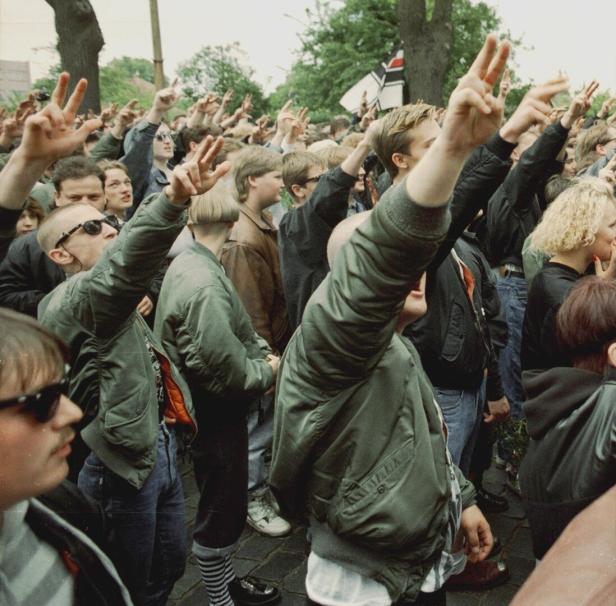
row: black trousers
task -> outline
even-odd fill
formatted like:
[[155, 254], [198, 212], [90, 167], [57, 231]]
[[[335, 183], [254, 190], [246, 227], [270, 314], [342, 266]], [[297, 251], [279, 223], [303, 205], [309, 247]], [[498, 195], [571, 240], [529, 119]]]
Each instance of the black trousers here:
[[234, 544], [239, 538], [244, 528], [247, 512], [248, 450], [247, 422], [245, 416], [238, 414], [236, 418], [210, 420], [199, 423], [199, 433], [192, 447], [193, 464], [197, 484], [200, 494], [193, 538], [199, 546], [211, 548], [223, 548]]

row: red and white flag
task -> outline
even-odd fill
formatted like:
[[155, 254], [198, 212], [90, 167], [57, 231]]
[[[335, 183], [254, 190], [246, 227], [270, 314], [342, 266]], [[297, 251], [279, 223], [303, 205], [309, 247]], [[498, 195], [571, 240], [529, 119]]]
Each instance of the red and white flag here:
[[340, 104], [351, 113], [358, 113], [362, 95], [365, 90], [369, 107], [376, 103], [378, 110], [384, 110], [403, 105], [403, 96], [404, 77], [403, 73], [404, 61], [403, 49], [396, 51], [388, 61], [381, 63], [379, 67], [363, 78], [347, 91], [340, 100]]

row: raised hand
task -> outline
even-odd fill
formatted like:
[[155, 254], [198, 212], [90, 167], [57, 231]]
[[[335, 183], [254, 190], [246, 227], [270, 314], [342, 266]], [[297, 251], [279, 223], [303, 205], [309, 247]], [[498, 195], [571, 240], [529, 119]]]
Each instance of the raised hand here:
[[368, 91], [364, 90], [360, 98], [360, 101], [358, 113], [358, 117], [361, 119], [368, 111], [369, 110], [367, 98], [367, 92]]
[[39, 160], [51, 163], [57, 159], [68, 155], [83, 143], [89, 134], [102, 126], [102, 121], [98, 118], [86, 120], [78, 130], [73, 128], [78, 109], [82, 102], [87, 88], [87, 80], [81, 79], [77, 84], [68, 101], [64, 104], [67, 93], [70, 76], [64, 71], [59, 77], [57, 84], [52, 94], [50, 103], [39, 112], [27, 118], [20, 148], [20, 152], [31, 161]]
[[616, 153], [605, 166], [598, 172], [598, 177], [604, 180], [611, 185], [616, 186]]
[[568, 86], [568, 79], [562, 74], [542, 84], [529, 90], [505, 125], [500, 129], [500, 136], [505, 140], [511, 143], [516, 143], [522, 134], [535, 124], [544, 125], [549, 124], [550, 116], [554, 110], [549, 102], [555, 95], [566, 90]]
[[365, 131], [376, 118], [377, 111], [376, 104], [373, 104], [371, 108], [366, 111], [362, 116], [359, 124], [360, 130]]
[[598, 113], [597, 114], [597, 118], [601, 119], [605, 119], [609, 114], [612, 108], [616, 103], [616, 97], [610, 97], [604, 101]]
[[232, 99], [234, 95], [234, 91], [230, 89], [226, 91], [223, 95], [221, 105], [224, 109], [228, 106]]
[[451, 152], [465, 154], [486, 141], [500, 126], [504, 107], [504, 99], [494, 97], [492, 93], [494, 85], [503, 72], [510, 50], [509, 42], [504, 40], [499, 47], [495, 34], [489, 34], [480, 52], [467, 73], [460, 81], [450, 98], [441, 136], [442, 141]]
[[230, 168], [230, 162], [222, 162], [213, 172], [210, 169], [223, 145], [224, 140], [221, 136], [215, 140], [209, 134], [198, 146], [191, 160], [183, 164], [176, 166], [171, 176], [170, 184], [164, 190], [165, 195], [172, 203], [183, 204], [192, 196], [204, 193], [213, 187], [219, 179], [227, 173]]
[[573, 98], [569, 107], [561, 119], [561, 123], [564, 128], [570, 129], [578, 118], [583, 116], [587, 112], [591, 105], [591, 98], [598, 88], [600, 84], [594, 80], [587, 86]]
[[156, 92], [153, 108], [160, 113], [164, 113], [173, 107], [180, 97], [180, 93], [178, 87], [178, 78], [175, 78], [170, 87], [162, 89]]
[[504, 72], [499, 87], [499, 95], [502, 99], [506, 99], [511, 87], [511, 83], [510, 72], [507, 68]]
[[116, 114], [114, 124], [111, 130], [112, 135], [117, 138], [121, 139], [126, 129], [136, 120], [138, 115], [136, 107], [138, 100], [136, 99], [132, 99]]
[[116, 103], [112, 103], [104, 108], [103, 109], [100, 114], [99, 117], [104, 124], [110, 121], [117, 115], [118, 111], [118, 107]]

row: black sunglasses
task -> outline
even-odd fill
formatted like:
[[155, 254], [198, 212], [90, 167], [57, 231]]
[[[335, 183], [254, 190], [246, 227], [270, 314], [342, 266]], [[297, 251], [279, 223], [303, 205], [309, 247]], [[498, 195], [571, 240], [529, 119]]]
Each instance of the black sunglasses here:
[[172, 134], [168, 133], [159, 133], [155, 135], [155, 139], [160, 142], [164, 141], [166, 139], [173, 140]]
[[36, 393], [23, 395], [18, 397], [0, 401], [0, 409], [16, 406], [21, 406], [26, 411], [34, 416], [38, 422], [45, 423], [49, 421], [54, 417], [59, 405], [61, 395], [67, 395], [69, 384], [69, 380], [68, 375], [71, 368], [67, 365], [65, 368], [65, 375], [60, 382], [45, 387]]
[[314, 177], [308, 178], [304, 181], [304, 185], [311, 182], [315, 182], [315, 183], [320, 181], [321, 177], [323, 177], [323, 174], [319, 175]]
[[69, 230], [63, 233], [55, 244], [54, 248], [56, 248], [65, 241], [82, 227], [86, 234], [93, 236], [100, 234], [102, 230], [102, 224], [105, 223], [118, 230], [117, 222], [109, 217], [105, 217], [101, 219], [92, 219], [78, 224]]

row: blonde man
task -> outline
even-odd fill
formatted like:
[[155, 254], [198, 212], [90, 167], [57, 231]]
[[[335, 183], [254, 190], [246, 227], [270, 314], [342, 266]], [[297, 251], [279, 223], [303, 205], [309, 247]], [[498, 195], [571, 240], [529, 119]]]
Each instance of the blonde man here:
[[155, 328], [171, 358], [185, 377], [194, 401], [200, 431], [192, 446], [193, 464], [200, 495], [192, 546], [212, 606], [239, 604], [271, 604], [279, 598], [278, 591], [251, 578], [236, 579], [230, 559], [244, 527], [247, 513], [247, 484], [248, 450], [247, 415], [250, 405], [273, 386], [279, 362], [265, 341], [256, 333], [231, 281], [225, 273], [220, 260], [224, 244], [240, 214], [239, 206], [223, 184], [207, 193], [194, 198], [189, 214], [195, 240], [190, 249], [180, 254], [171, 264], [163, 282]]
[[578, 136], [575, 152], [575, 158], [578, 169], [578, 174], [583, 174], [589, 176], [598, 176], [600, 170], [606, 165], [616, 152], [616, 127], [604, 121], [600, 121], [588, 129], [581, 132]]
[[[531, 247], [549, 254], [551, 258], [533, 280], [528, 296], [528, 304], [523, 324], [521, 361], [523, 370], [550, 368], [569, 364], [568, 359], [562, 354], [556, 337], [556, 314], [573, 286], [586, 272], [595, 259], [601, 262], [616, 261], [612, 254], [616, 241], [616, 202], [610, 185], [597, 178], [588, 177], [579, 180], [564, 191], [551, 203], [531, 237]], [[613, 263], [611, 263], [606, 277], [612, 277]]]

